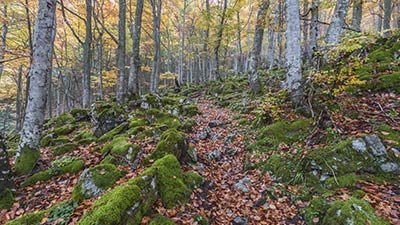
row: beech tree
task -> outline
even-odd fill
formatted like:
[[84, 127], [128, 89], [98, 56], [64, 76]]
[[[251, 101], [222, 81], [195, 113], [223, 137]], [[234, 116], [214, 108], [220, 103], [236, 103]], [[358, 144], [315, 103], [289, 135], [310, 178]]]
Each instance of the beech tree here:
[[334, 45], [338, 43], [344, 24], [345, 26], [345, 21], [350, 3], [352, 1], [348, 0], [338, 0], [336, 3], [335, 9], [329, 26], [328, 29], [325, 42], [329, 45]]
[[119, 9], [118, 32], [118, 38], [117, 61], [118, 72], [117, 95], [117, 99], [118, 103], [122, 104], [125, 100], [126, 94], [126, 89], [125, 68], [126, 43], [126, 1], [124, 0], [119, 0]]
[[300, 26], [300, 21], [299, 0], [286, 0], [286, 20], [287, 24], [286, 35], [286, 62], [287, 66], [286, 83], [286, 87], [290, 94], [292, 100], [295, 105], [297, 105], [300, 103], [303, 92], [301, 84], [302, 75], [301, 68], [301, 50], [300, 39], [301, 35]]
[[34, 30], [32, 63], [30, 69], [28, 77], [30, 79], [29, 88], [25, 117], [21, 133], [21, 138], [15, 164], [15, 172], [18, 174], [29, 174], [35, 166], [37, 160], [40, 156], [39, 145], [42, 133], [42, 129], [45, 116], [47, 93], [47, 80], [52, 69], [53, 46], [56, 29], [55, 26], [55, 22], [56, 0], [39, 0], [39, 8]]
[[83, 66], [84, 70], [83, 81], [82, 105], [84, 108], [88, 108], [91, 104], [91, 75], [92, 55], [92, 51], [91, 47], [92, 39], [92, 0], [86, 0], [86, 32], [84, 45]]

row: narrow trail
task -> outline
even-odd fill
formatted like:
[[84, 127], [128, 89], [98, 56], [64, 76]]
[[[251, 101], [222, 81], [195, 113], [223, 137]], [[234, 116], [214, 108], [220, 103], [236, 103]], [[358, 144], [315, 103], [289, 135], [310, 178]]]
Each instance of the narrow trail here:
[[199, 162], [192, 167], [205, 178], [205, 183], [201, 189], [197, 189], [191, 197], [193, 202], [187, 205], [194, 211], [204, 216], [209, 219], [210, 224], [247, 224], [267, 224], [301, 224], [301, 221], [297, 221], [293, 220], [298, 213], [296, 206], [286, 197], [281, 196], [279, 191], [275, 191], [274, 196], [267, 197], [263, 202], [266, 193], [270, 193], [270, 188], [273, 182], [268, 174], [262, 175], [258, 169], [249, 170], [245, 170], [245, 161], [256, 162], [257, 159], [250, 156], [246, 150], [246, 143], [245, 138], [248, 127], [238, 124], [237, 118], [237, 114], [226, 108], [217, 107], [215, 103], [203, 100], [198, 103], [201, 114], [192, 118], [198, 123], [193, 132], [187, 136], [198, 153]]

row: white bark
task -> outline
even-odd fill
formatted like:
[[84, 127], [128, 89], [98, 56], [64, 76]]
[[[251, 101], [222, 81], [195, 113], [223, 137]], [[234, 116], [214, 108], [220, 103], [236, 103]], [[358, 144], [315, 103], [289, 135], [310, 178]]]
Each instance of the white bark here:
[[317, 43], [319, 32], [319, 26], [318, 22], [319, 16], [319, 0], [313, 0], [311, 8], [311, 15], [310, 35], [309, 52], [308, 50], [309, 56], [309, 57], [311, 60], [311, 64], [315, 67], [317, 64], [315, 57], [315, 51], [316, 53], [318, 47]]
[[338, 0], [336, 3], [335, 10], [333, 15], [329, 26], [328, 29], [325, 42], [329, 45], [334, 45], [338, 43], [344, 24], [345, 26], [345, 21], [350, 3], [350, 0]]
[[16, 163], [16, 173], [26, 174], [30, 172], [36, 163], [36, 159], [26, 159], [26, 157], [30, 155], [31, 151], [38, 151], [45, 114], [47, 87], [47, 80], [52, 69], [53, 44], [55, 35], [55, 18], [56, 0], [39, 0], [39, 7], [38, 16], [35, 24], [35, 28], [33, 44], [33, 59], [28, 77], [30, 81], [25, 117], [21, 134], [21, 139], [18, 151]]
[[391, 23], [392, 5], [392, 1], [390, 0], [384, 0], [384, 9], [383, 26], [383, 37], [388, 38], [391, 34], [390, 27], [391, 29], [390, 21]]
[[11, 178], [11, 169], [6, 149], [5, 141], [4, 137], [0, 132], [0, 195], [5, 191], [8, 189], [13, 188], [13, 184]]
[[361, 32], [361, 28], [362, 10], [363, 0], [354, 0], [354, 3], [352, 17], [352, 28], [357, 31], [360, 32]]
[[[2, 29], [1, 39], [0, 54], [0, 78], [1, 78], [4, 66], [4, 63], [2, 62], [4, 58], [6, 47], [6, 38], [8, 31], [8, 25], [6, 20], [3, 24]], [[3, 11], [2, 13], [5, 19], [6, 17], [7, 19], [7, 5], [4, 5]]]
[[301, 68], [301, 57], [300, 36], [301, 38], [300, 23], [299, 0], [287, 0], [286, 5], [286, 18], [287, 22], [286, 39], [286, 59], [287, 65], [286, 86], [291, 96], [292, 100], [296, 105], [300, 102], [302, 93], [301, 82], [302, 77]]

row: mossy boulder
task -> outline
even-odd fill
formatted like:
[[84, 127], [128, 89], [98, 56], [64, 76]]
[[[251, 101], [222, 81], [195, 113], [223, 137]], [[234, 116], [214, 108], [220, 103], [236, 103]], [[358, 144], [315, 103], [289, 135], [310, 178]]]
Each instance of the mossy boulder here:
[[377, 135], [384, 141], [382, 142], [387, 142], [389, 147], [390, 146], [393, 147], [399, 150], [400, 148], [400, 132], [395, 130], [390, 126], [386, 124], [379, 124], [375, 126], [376, 132], [377, 130]]
[[72, 124], [77, 120], [69, 113], [64, 113], [60, 115], [60, 116], [52, 118], [47, 121], [44, 126], [45, 128], [56, 127], [60, 127], [67, 124]]
[[74, 190], [72, 194], [72, 198], [75, 202], [79, 202], [85, 199], [96, 197], [103, 193], [106, 190], [112, 186], [123, 174], [115, 165], [109, 164], [103, 164], [87, 169], [83, 172], [79, 178], [78, 183]]
[[290, 146], [291, 145], [296, 142], [299, 142], [305, 139], [310, 133], [312, 129], [312, 121], [307, 119], [301, 119], [290, 123], [285, 121], [280, 121], [261, 129], [258, 133], [256, 144], [267, 151], [275, 149], [280, 143], [284, 143]]
[[52, 148], [54, 155], [57, 156], [65, 154], [73, 151], [77, 149], [78, 148], [78, 144], [73, 142], [69, 143], [68, 143], [56, 146]]
[[367, 225], [371, 224], [378, 225], [387, 225], [391, 224], [378, 216], [374, 213], [374, 209], [372, 207], [367, 201], [352, 198], [348, 200], [340, 200], [330, 203], [325, 215], [323, 219], [321, 224], [324, 225], [350, 224], [357, 225]]
[[129, 124], [128, 122], [124, 122], [122, 123], [106, 133], [99, 138], [98, 139], [99, 142], [101, 142], [105, 141], [110, 140], [116, 136], [127, 130], [129, 126]]
[[96, 137], [100, 137], [120, 124], [126, 120], [125, 111], [121, 108], [114, 102], [110, 102], [98, 101], [93, 104], [91, 112], [92, 118], [93, 123], [94, 121], [94, 126], [93, 133]]
[[53, 146], [57, 146], [65, 144], [70, 142], [69, 138], [66, 136], [57, 136], [53, 133], [49, 133], [47, 134], [41, 138], [40, 146], [41, 145], [43, 147]]
[[30, 173], [34, 168], [38, 159], [40, 158], [40, 154], [39, 149], [32, 148], [26, 145], [17, 153], [18, 156], [15, 161], [15, 173], [18, 175], [26, 175]]
[[185, 132], [192, 132], [194, 127], [198, 124], [197, 123], [195, 120], [188, 119], [190, 120], [186, 120], [182, 125], [180, 128], [180, 130], [183, 130]]
[[94, 135], [91, 130], [81, 130], [76, 133], [73, 138], [73, 141], [78, 143], [80, 145], [89, 144], [96, 141], [97, 139]]
[[108, 150], [112, 156], [119, 158], [123, 157], [126, 161], [133, 162], [136, 158], [136, 157], [140, 150], [140, 146], [130, 143], [127, 137], [123, 135], [115, 137], [110, 143], [105, 144], [101, 151], [104, 155]]
[[90, 121], [90, 113], [91, 113], [89, 109], [77, 108], [70, 110], [70, 114], [74, 117], [77, 122], [86, 121]]
[[304, 214], [304, 218], [308, 225], [315, 225], [320, 224], [325, 214], [328, 207], [326, 199], [325, 199], [321, 197], [314, 197], [309, 203], [309, 205], [303, 210]]
[[50, 179], [55, 176], [57, 176], [68, 173], [74, 174], [80, 171], [84, 168], [84, 162], [83, 160], [79, 158], [66, 157], [61, 159], [53, 161], [50, 168], [47, 170], [36, 173], [29, 177], [22, 185], [22, 187], [25, 187], [30, 186], [34, 184], [39, 181], [45, 181]]
[[189, 148], [188, 143], [187, 141], [184, 133], [180, 132], [175, 129], [168, 129], [168, 130], [164, 132], [161, 136], [156, 148], [150, 154], [146, 159], [146, 162], [149, 162], [151, 160], [156, 160], [161, 158], [165, 156], [165, 155], [172, 154], [176, 156], [180, 161], [187, 159], [188, 159], [188, 154], [187, 152]]
[[189, 171], [184, 174], [184, 180], [186, 185], [191, 189], [199, 188], [203, 182], [203, 178], [198, 173]]
[[152, 212], [152, 208], [159, 197], [167, 208], [171, 208], [180, 203], [187, 202], [191, 190], [183, 183], [184, 175], [175, 156], [171, 155], [167, 155], [161, 159], [157, 160], [152, 166], [137, 177], [117, 187], [100, 198], [92, 206], [92, 210], [85, 214], [77, 224], [82, 225], [91, 225], [100, 224], [104, 225], [125, 224], [140, 225], [143, 216], [148, 215]]
[[139, 116], [143, 116], [151, 125], [165, 125], [170, 128], [177, 128], [182, 125], [178, 117], [169, 113], [164, 112], [158, 109], [151, 109], [138, 113]]
[[193, 104], [179, 104], [174, 107], [172, 111], [174, 115], [175, 114], [176, 114], [187, 117], [192, 117], [200, 113], [199, 109], [198, 109], [197, 105]]
[[41, 211], [37, 213], [31, 213], [27, 214], [5, 224], [6, 225], [33, 225], [40, 224], [40, 223], [46, 215], [47, 211]]
[[72, 124], [66, 124], [66, 125], [59, 127], [53, 128], [55, 129], [49, 132], [55, 133], [53, 134], [56, 136], [67, 135], [74, 131], [76, 127], [76, 125]]
[[13, 205], [14, 201], [14, 196], [13, 192], [9, 189], [4, 189], [0, 194], [0, 210], [3, 209], [8, 209]]
[[150, 222], [150, 224], [148, 225], [176, 225], [176, 223], [169, 218], [164, 216], [158, 215]]
[[147, 95], [143, 95], [141, 99], [141, 103], [140, 108], [148, 110], [146, 109], [161, 108], [162, 106], [161, 99], [158, 95], [150, 94], [145, 94]]

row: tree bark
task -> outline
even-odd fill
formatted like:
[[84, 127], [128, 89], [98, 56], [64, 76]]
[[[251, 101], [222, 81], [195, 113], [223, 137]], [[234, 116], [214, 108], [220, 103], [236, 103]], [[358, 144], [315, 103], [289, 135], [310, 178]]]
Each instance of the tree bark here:
[[161, 58], [160, 51], [161, 42], [160, 37], [160, 30], [161, 14], [162, 0], [150, 0], [151, 2], [153, 18], [153, 30], [154, 48], [154, 52], [152, 69], [151, 73], [150, 92], [154, 93], [158, 91], [158, 86], [160, 71], [160, 62]]
[[21, 130], [22, 112], [23, 111], [22, 108], [22, 72], [23, 67], [21, 64], [19, 67], [18, 74], [17, 87], [16, 106], [16, 132], [18, 132]]
[[[3, 71], [4, 65], [3, 61], [6, 49], [6, 43], [8, 30], [8, 26], [7, 21], [4, 21], [2, 28], [1, 40], [0, 53], [0, 78], [1, 78]], [[6, 3], [3, 4], [5, 4], [2, 11], [4, 18], [7, 18], [7, 7]]]
[[335, 9], [329, 26], [328, 29], [325, 42], [329, 45], [333, 45], [337, 44], [340, 38], [341, 33], [342, 33], [343, 26], [345, 25], [345, 21], [350, 3], [350, 0], [338, 0], [336, 3]]
[[[302, 53], [304, 62], [307, 64], [309, 63], [309, 35], [308, 37], [309, 31], [309, 25], [307, 19], [303, 20], [303, 51]], [[308, 16], [309, 5], [308, 4], [308, 0], [304, 0], [303, 5], [303, 14]]]
[[118, 38], [117, 61], [118, 74], [117, 95], [117, 101], [120, 105], [126, 101], [126, 90], [125, 67], [126, 45], [126, 1], [124, 0], [119, 0], [119, 11], [118, 34]]
[[0, 196], [5, 193], [5, 191], [15, 188], [11, 178], [11, 169], [9, 161], [6, 147], [5, 143], [5, 139], [3, 135], [3, 134], [0, 133]]
[[42, 132], [42, 128], [44, 120], [45, 112], [47, 88], [47, 80], [52, 69], [53, 44], [56, 30], [55, 27], [55, 20], [56, 0], [39, 0], [39, 7], [38, 16], [35, 23], [35, 27], [33, 47], [33, 58], [31, 68], [28, 76], [30, 80], [29, 93], [23, 127], [21, 133], [21, 138], [15, 164], [15, 169], [17, 174], [29, 174], [35, 166], [36, 162], [40, 155], [39, 150], [39, 144]]
[[352, 15], [352, 28], [358, 32], [361, 32], [361, 26], [362, 14], [362, 10], [363, 0], [354, 0], [354, 3]]
[[319, 16], [319, 0], [313, 0], [311, 8], [311, 17], [310, 36], [310, 40], [308, 54], [309, 52], [309, 58], [311, 61], [312, 66], [316, 67], [318, 63], [316, 62], [318, 61], [315, 57], [315, 53], [317, 52], [318, 48], [317, 42], [319, 33], [319, 22], [318, 24]]
[[241, 69], [242, 68], [241, 65], [242, 50], [241, 41], [241, 28], [240, 23], [241, 25], [240, 17], [240, 13], [241, 12], [237, 11], [236, 16], [238, 26], [237, 33], [236, 47], [235, 51], [236, 54], [234, 64], [235, 65], [234, 69], [236, 74], [240, 74], [242, 72]]
[[91, 75], [92, 55], [92, 51], [91, 47], [92, 41], [92, 0], [86, 0], [86, 33], [84, 45], [83, 64], [84, 69], [83, 82], [82, 103], [83, 108], [87, 108], [90, 107], [91, 103]]
[[140, 70], [140, 39], [141, 35], [142, 17], [143, 10], [144, 0], [137, 0], [136, 3], [136, 7], [134, 21], [133, 29], [131, 29], [132, 45], [132, 53], [130, 61], [130, 66], [128, 84], [128, 89], [130, 96], [134, 96], [139, 94], [139, 85], [138, 81]]
[[184, 65], [185, 57], [184, 53], [185, 47], [185, 34], [186, 18], [187, 0], [183, 0], [183, 5], [184, 3], [183, 10], [181, 18], [182, 16], [182, 21], [180, 33], [180, 43], [179, 56], [178, 75], [178, 80], [180, 86], [183, 82], [184, 72]]
[[258, 10], [257, 15], [255, 31], [252, 51], [250, 59], [250, 72], [248, 77], [250, 86], [253, 93], [256, 94], [260, 92], [261, 91], [261, 87], [259, 79], [258, 70], [259, 65], [261, 57], [260, 56], [266, 22], [267, 11], [269, 6], [269, 0], [263, 0]]
[[390, 37], [391, 33], [390, 29], [391, 27], [390, 23], [391, 23], [392, 5], [392, 1], [390, 0], [384, 0], [384, 9], [383, 26], [383, 37], [387, 38]]
[[219, 65], [220, 67], [219, 53], [219, 49], [220, 49], [223, 36], [224, 27], [225, 23], [228, 0], [224, 0], [223, 6], [223, 10], [220, 23], [218, 27], [217, 33], [217, 37], [214, 48], [214, 54], [215, 60], [214, 64], [213, 73], [212, 72], [213, 79], [219, 78], [220, 74]]
[[300, 34], [299, 0], [287, 0], [286, 9], [287, 30], [286, 31], [286, 58], [287, 66], [286, 83], [286, 87], [290, 94], [292, 100], [295, 105], [298, 105], [300, 102], [303, 94], [301, 84], [302, 75], [301, 68], [301, 53], [300, 42], [301, 32]]

